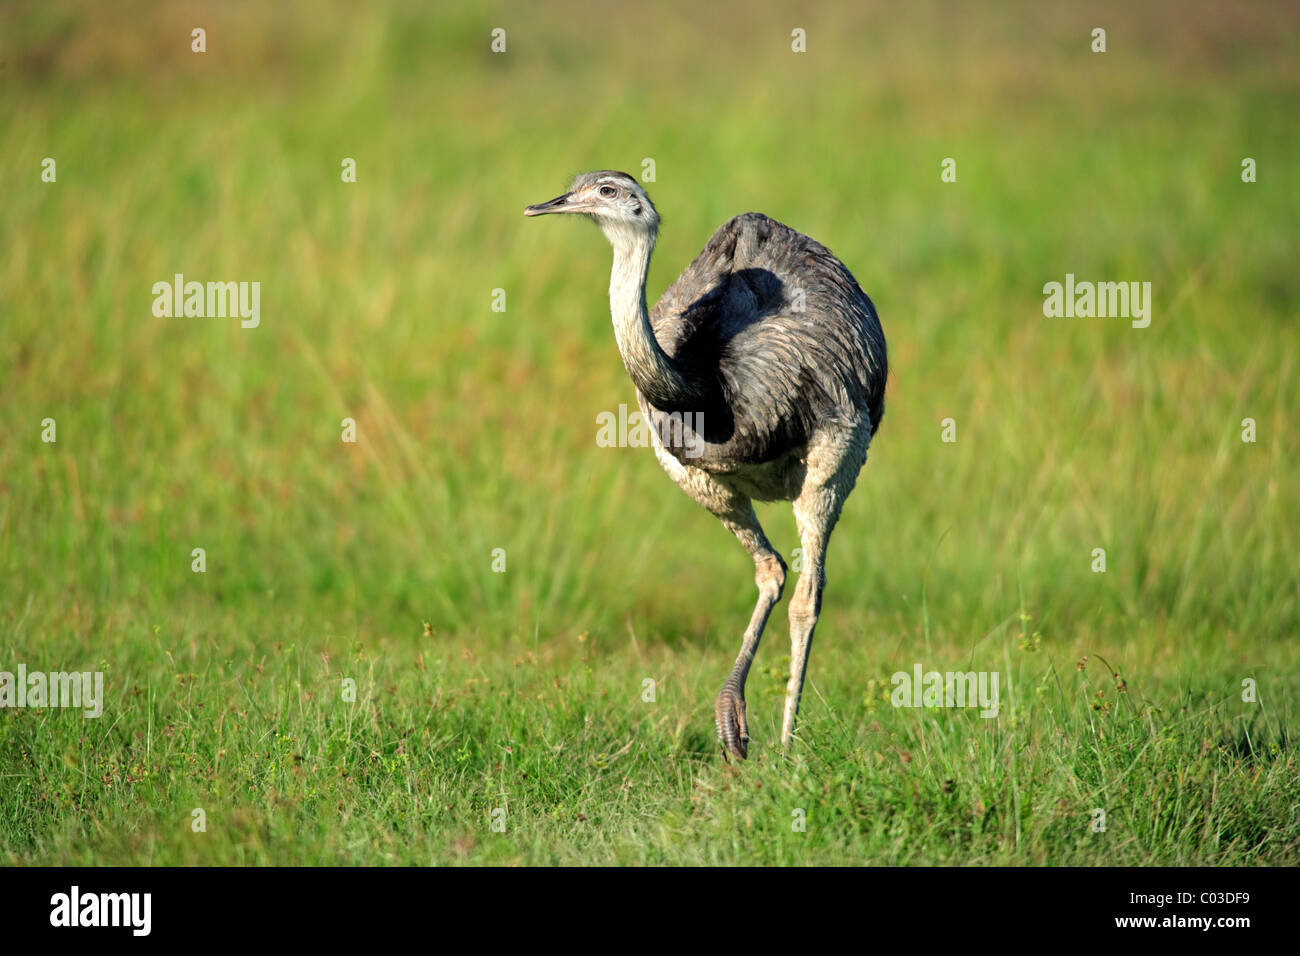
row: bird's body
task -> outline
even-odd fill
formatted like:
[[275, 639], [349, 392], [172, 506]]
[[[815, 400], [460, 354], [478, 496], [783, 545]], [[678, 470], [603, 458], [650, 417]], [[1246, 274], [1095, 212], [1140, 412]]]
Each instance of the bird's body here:
[[[649, 313], [653, 333], [668, 357], [698, 365], [710, 388], [704, 402], [695, 404], [703, 416], [703, 454], [687, 457], [695, 448], [670, 445], [669, 451], [686, 463], [716, 473], [753, 471], [750, 466], [782, 462], [828, 426], [854, 424], [864, 410], [875, 425], [883, 413], [884, 339], [871, 305], [845, 266], [821, 244], [759, 213], [746, 213], [723, 225]], [[780, 486], [768, 494], [754, 494], [760, 501], [790, 498]], [[683, 409], [660, 409], [644, 408], [653, 420]]]
[[745, 680], [766, 621], [784, 586], [787, 566], [766, 538], [752, 508], [752, 500], [792, 500], [805, 562], [790, 608], [792, 655], [781, 741], [790, 742], [824, 583], [823, 558], [831, 530], [866, 458], [867, 448], [881, 421], [887, 368], [884, 336], [872, 305], [846, 267], [821, 244], [759, 213], [746, 213], [724, 224], [650, 312], [645, 308], [645, 279], [659, 218], [640, 185], [624, 173], [604, 171], [580, 175], [567, 195], [527, 209], [528, 215], [575, 211], [598, 221], [615, 249], [609, 296], [616, 340], [646, 418], [657, 457], [672, 479], [735, 534], [755, 560], [759, 596], [738, 660], [714, 707], [719, 735], [727, 752], [747, 756], [748, 732], [743, 693]]

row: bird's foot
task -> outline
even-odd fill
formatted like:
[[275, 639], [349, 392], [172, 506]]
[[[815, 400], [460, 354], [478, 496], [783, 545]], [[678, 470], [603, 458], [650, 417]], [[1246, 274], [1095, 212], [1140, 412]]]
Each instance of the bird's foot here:
[[715, 702], [715, 719], [718, 736], [724, 748], [724, 759], [730, 754], [742, 760], [746, 759], [749, 740], [743, 693], [729, 683], [723, 687]]

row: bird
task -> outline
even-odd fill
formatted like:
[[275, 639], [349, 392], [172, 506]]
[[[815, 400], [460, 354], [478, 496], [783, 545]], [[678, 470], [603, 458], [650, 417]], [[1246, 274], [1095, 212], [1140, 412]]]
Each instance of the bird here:
[[724, 223], [649, 311], [646, 304], [646, 279], [661, 220], [642, 184], [625, 172], [602, 170], [578, 175], [563, 195], [525, 208], [525, 216], [576, 215], [596, 222], [614, 249], [609, 294], [615, 342], [633, 386], [658, 462], [687, 495], [719, 519], [753, 558], [758, 596], [735, 663], [714, 702], [715, 724], [724, 759], [747, 759], [750, 741], [745, 698], [746, 681], [768, 619], [783, 593], [789, 568], [758, 522], [752, 502], [791, 501], [799, 535], [802, 565], [788, 605], [791, 651], [782, 718], [781, 751], [790, 751], [826, 580], [824, 565], [828, 541], [867, 458], [868, 447], [882, 421], [887, 373], [886, 342], [876, 309], [848, 269], [826, 246], [759, 212], [744, 213]]

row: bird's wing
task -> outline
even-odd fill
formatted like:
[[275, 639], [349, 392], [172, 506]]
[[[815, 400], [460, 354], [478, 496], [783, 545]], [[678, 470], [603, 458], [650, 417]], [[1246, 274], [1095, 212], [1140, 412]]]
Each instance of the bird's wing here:
[[870, 406], [875, 421], [884, 379], [884, 341], [873, 308], [847, 269], [830, 251], [812, 239], [759, 213], [747, 213], [724, 224], [659, 300], [650, 317], [659, 344], [671, 356], [714, 374], [731, 424], [718, 457], [767, 461], [807, 439], [816, 423], [851, 416]]

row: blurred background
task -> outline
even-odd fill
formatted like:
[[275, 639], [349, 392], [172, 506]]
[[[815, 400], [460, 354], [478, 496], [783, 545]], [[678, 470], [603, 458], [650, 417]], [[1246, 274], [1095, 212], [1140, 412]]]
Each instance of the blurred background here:
[[[748, 558], [668, 481], [645, 450], [597, 447], [595, 415], [634, 400], [612, 340], [606, 299], [609, 248], [594, 230], [519, 215], [587, 168], [657, 169], [649, 188], [665, 221], [647, 292], [653, 301], [727, 217], [755, 208], [816, 237], [843, 257], [880, 309], [892, 354], [888, 417], [834, 547], [831, 615], [853, 613], [863, 634], [916, 626], [916, 612], [878, 596], [914, 595], [928, 565], [934, 623], [963, 632], [1016, 596], [1016, 580], [1071, 624], [1101, 609], [1257, 632], [1242, 610], [1295, 609], [1296, 438], [1285, 414], [1297, 406], [1294, 146], [1298, 64], [1295, 6], [1284, 4], [1117, 4], [1074, 13], [1033, 4], [786, 7], [538, 5], [38, 4], [7, 6], [4, 23], [3, 367], [5, 555], [11, 597], [93, 585], [95, 615], [121, 601], [194, 602], [187, 555], [201, 541], [222, 571], [207, 600], [277, 597], [352, 611], [379, 629], [416, 618], [492, 632], [618, 625], [631, 613], [665, 636], [696, 633], [750, 604]], [[1044, 319], [1041, 286], [1065, 276], [1152, 281], [1155, 318], [1145, 331], [1115, 320]], [[154, 319], [151, 285], [174, 275], [262, 282], [262, 327], [218, 319]], [[768, 519], [783, 550], [797, 541], [783, 506]], [[1108, 547], [1108, 577], [1089, 573], [1090, 548]], [[506, 547], [510, 574], [487, 574], [491, 548]], [[36, 442], [45, 416], [59, 422], [58, 448]], [[1259, 422], [1259, 444], [1242, 446], [1240, 419]], [[339, 442], [343, 417], [358, 420], [357, 447]], [[1241, 183], [1241, 157], [1258, 160], [1259, 182]], [[1108, 29], [1108, 52], [1089, 52], [1094, 25]], [[58, 185], [39, 181], [44, 156], [57, 159]], [[942, 418], [956, 419], [958, 443], [939, 443]], [[190, 29], [202, 25], [209, 51], [190, 52]], [[791, 53], [792, 28], [807, 30], [808, 53]], [[952, 156], [959, 181], [940, 183], [940, 160]], [[357, 184], [341, 182], [342, 158], [357, 159]], [[490, 52], [495, 27], [506, 30], [507, 52]], [[493, 289], [506, 289], [506, 312], [491, 311]]]
[[[1256, 664], [1295, 684], [1300, 487], [1297, 483], [1297, 94], [1300, 90], [1300, 20], [1296, 3], [874, 4], [66, 3], [6, 3], [0, 19], [0, 568], [4, 659], [105, 660], [129, 686], [177, 656], [194, 672], [294, 642], [309, 652], [361, 642], [407, 662], [421, 655], [511, 660], [528, 649], [563, 667], [596, 646], [688, 656], [690, 711], [706, 751], [711, 697], [732, 659], [754, 598], [749, 557], [663, 474], [648, 449], [599, 447], [596, 416], [635, 401], [609, 329], [606, 240], [584, 224], [523, 219], [523, 206], [555, 196], [584, 169], [656, 170], [647, 187], [664, 219], [647, 291], [652, 302], [731, 215], [757, 209], [821, 241], [843, 259], [878, 307], [891, 351], [887, 415], [829, 552], [826, 602], [810, 672], [828, 698], [858, 705], [863, 682], [923, 660], [981, 661], [986, 637], [1019, 629], [1022, 613], [1066, 664], [1090, 648], [1159, 682], [1227, 681]], [[192, 280], [261, 281], [261, 327], [221, 318], [154, 318], [152, 285], [180, 272]], [[1042, 286], [1075, 277], [1152, 283], [1153, 321], [1044, 318]], [[777, 672], [752, 692], [776, 718], [787, 632], [779, 609], [763, 650]], [[788, 505], [765, 505], [759, 515], [785, 555], [798, 543]], [[42, 419], [56, 419], [58, 444], [40, 442]], [[356, 419], [358, 442], [340, 442], [342, 419]], [[41, 182], [42, 158], [57, 160], [57, 183]], [[943, 158], [956, 159], [957, 182], [940, 182]], [[1242, 183], [1242, 158], [1256, 160], [1258, 182]], [[206, 549], [207, 574], [190, 571], [195, 547]], [[1106, 549], [1107, 573], [1092, 573], [1093, 548]], [[206, 29], [206, 53], [191, 52], [193, 28]], [[956, 421], [956, 443], [939, 441], [943, 419]], [[1095, 27], [1106, 29], [1107, 52], [1090, 51]], [[507, 573], [491, 572], [494, 548], [505, 548]], [[791, 52], [793, 29], [806, 30], [806, 53]], [[1240, 440], [1245, 417], [1257, 422], [1257, 442]]]

